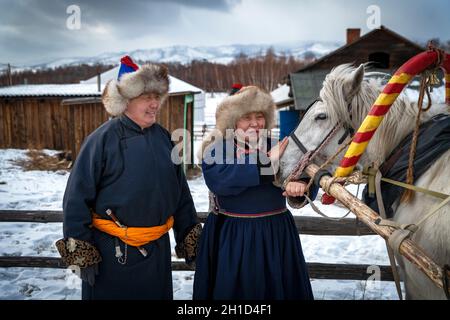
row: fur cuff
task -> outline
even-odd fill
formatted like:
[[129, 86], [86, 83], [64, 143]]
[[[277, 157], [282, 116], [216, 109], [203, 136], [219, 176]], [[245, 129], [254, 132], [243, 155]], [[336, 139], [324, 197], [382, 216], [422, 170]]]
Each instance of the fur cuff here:
[[195, 259], [197, 255], [197, 249], [201, 234], [202, 230], [202, 226], [199, 222], [198, 224], [194, 225], [184, 238], [183, 242], [176, 245], [175, 250], [178, 258], [185, 258], [187, 264], [191, 264]]
[[56, 242], [56, 246], [62, 258], [63, 263], [67, 266], [75, 265], [81, 268], [85, 268], [96, 264], [102, 261], [99, 251], [93, 245], [88, 242], [72, 238], [66, 239], [61, 239]]

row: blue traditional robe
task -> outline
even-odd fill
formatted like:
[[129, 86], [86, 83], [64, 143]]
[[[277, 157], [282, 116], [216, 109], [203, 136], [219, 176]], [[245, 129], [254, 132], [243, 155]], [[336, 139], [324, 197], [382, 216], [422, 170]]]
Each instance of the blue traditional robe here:
[[[146, 258], [134, 247], [128, 246], [126, 250], [123, 242], [114, 237], [90, 227], [93, 211], [105, 219], [109, 219], [105, 211], [110, 208], [122, 224], [131, 227], [149, 227], [165, 224], [170, 215], [174, 217], [174, 232], [177, 243], [183, 241], [185, 235], [197, 222], [195, 207], [181, 166], [173, 164], [171, 160], [172, 143], [168, 132], [157, 123], [143, 130], [127, 116], [123, 115], [105, 123], [87, 137], [76, 160], [68, 181], [63, 201], [64, 219], [64, 236], [91, 242], [99, 251], [103, 260], [99, 265], [99, 271], [94, 287], [83, 281], [82, 292], [82, 299], [172, 299], [171, 250], [168, 232], [158, 239], [143, 246], [149, 254]], [[126, 264], [121, 265], [115, 255], [117, 240], [123, 254], [127, 253]]]
[[[225, 149], [231, 145], [225, 142], [209, 146], [211, 151], [202, 164], [204, 177], [208, 187], [214, 195], [215, 202], [214, 213], [210, 213], [204, 227], [200, 243], [195, 275], [193, 299], [248, 299], [252, 300], [267, 299], [313, 299], [307, 267], [303, 255], [299, 235], [291, 213], [286, 208], [286, 199], [282, 194], [282, 190], [273, 184], [273, 176], [261, 174], [261, 169], [269, 167], [261, 164], [262, 153], [243, 153], [240, 165], [237, 160], [240, 151], [235, 144], [232, 154], [235, 161], [231, 161]], [[314, 187], [310, 192], [314, 200], [318, 187]], [[222, 156], [217, 156], [217, 150], [222, 150]], [[222, 163], [217, 163], [220, 158]]]

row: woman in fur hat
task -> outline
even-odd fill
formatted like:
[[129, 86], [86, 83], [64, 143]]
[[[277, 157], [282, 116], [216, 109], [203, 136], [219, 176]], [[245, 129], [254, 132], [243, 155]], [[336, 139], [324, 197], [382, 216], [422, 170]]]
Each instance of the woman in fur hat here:
[[86, 138], [69, 177], [63, 201], [64, 219], [64, 238], [56, 243], [65, 263], [79, 269], [82, 280], [82, 299], [172, 299], [171, 251], [168, 231], [173, 227], [177, 244], [176, 252], [190, 264], [195, 259], [196, 245], [201, 229], [197, 219], [194, 204], [182, 168], [171, 161], [172, 143], [169, 132], [155, 122], [157, 113], [168, 94], [169, 84], [167, 69], [161, 65], [148, 64], [138, 68], [129, 57], [123, 57], [118, 79], [108, 82], [103, 93], [103, 103], [108, 113], [116, 117], [101, 126]]
[[254, 86], [243, 88], [233, 95], [225, 98], [218, 107], [216, 113], [216, 129], [204, 141], [201, 152], [203, 174], [208, 187], [212, 192], [212, 211], [205, 224], [200, 242], [195, 274], [193, 299], [248, 299], [252, 300], [267, 299], [313, 299], [309, 277], [302, 251], [299, 235], [292, 216], [286, 207], [286, 196], [298, 197], [300, 201], [304, 201], [304, 193], [308, 192], [313, 199], [317, 193], [317, 187], [305, 191], [307, 178], [303, 176], [300, 181], [288, 183], [285, 192], [274, 184], [274, 177], [277, 167], [277, 163], [287, 145], [287, 139], [278, 144], [267, 137], [267, 131], [274, 127], [275, 115], [275, 106], [269, 94]]

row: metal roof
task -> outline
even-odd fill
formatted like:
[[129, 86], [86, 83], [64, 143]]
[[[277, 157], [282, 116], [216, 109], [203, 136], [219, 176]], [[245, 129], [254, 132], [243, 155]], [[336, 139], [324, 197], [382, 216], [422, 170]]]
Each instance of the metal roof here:
[[[78, 84], [45, 84], [23, 85], [19, 85], [4, 87], [0, 87], [0, 97], [22, 97], [26, 96], [39, 97], [100, 97], [105, 85], [108, 81], [117, 77], [119, 67], [116, 67], [101, 74], [101, 90], [98, 92], [97, 76], [91, 78]], [[179, 94], [190, 93], [194, 94], [203, 92], [202, 90], [184, 81], [169, 75], [170, 84], [169, 87], [169, 94], [175, 95]]]
[[[101, 96], [101, 94], [98, 90], [97, 84], [38, 84], [34, 85], [19, 85], [4, 87], [0, 87], [0, 97], [15, 97], [24, 96], [47, 97], [65, 97], [94, 96]], [[104, 85], [101, 88], [103, 91]]]

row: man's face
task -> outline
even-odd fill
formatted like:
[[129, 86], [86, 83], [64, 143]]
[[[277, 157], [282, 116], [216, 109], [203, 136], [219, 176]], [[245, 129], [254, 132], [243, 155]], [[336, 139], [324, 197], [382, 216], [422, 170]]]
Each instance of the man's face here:
[[142, 128], [146, 128], [152, 126], [156, 121], [156, 115], [159, 110], [161, 103], [161, 98], [159, 95], [151, 93], [153, 94], [144, 94], [136, 98], [130, 100], [126, 109], [125, 114], [129, 117], [135, 122]]

